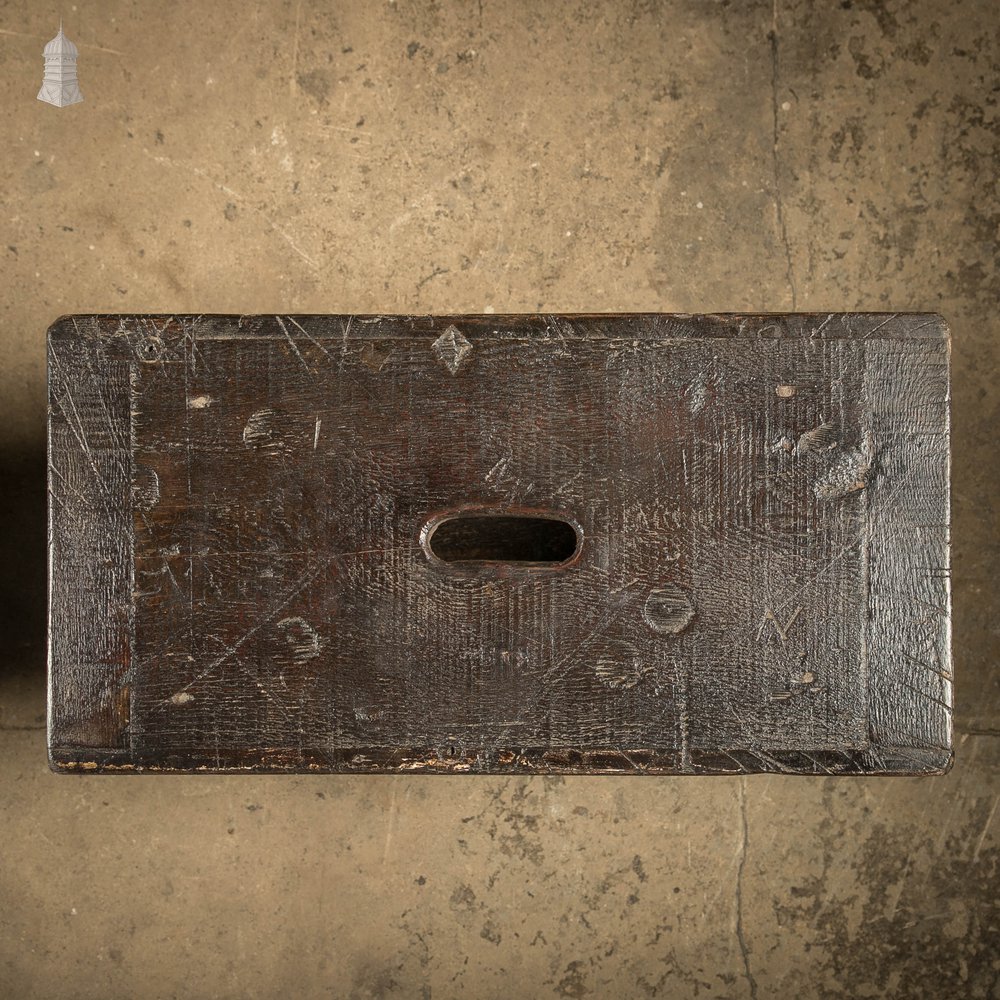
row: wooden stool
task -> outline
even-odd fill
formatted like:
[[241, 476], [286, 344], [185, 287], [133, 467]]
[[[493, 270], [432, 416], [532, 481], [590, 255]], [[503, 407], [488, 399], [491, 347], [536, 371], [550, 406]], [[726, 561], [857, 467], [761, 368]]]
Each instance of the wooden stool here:
[[49, 331], [50, 607], [49, 752], [57, 771], [233, 771], [671, 773], [935, 773], [951, 760], [949, 556], [949, 339], [945, 323], [934, 315], [795, 315], [383, 316], [81, 316], [61, 318]]

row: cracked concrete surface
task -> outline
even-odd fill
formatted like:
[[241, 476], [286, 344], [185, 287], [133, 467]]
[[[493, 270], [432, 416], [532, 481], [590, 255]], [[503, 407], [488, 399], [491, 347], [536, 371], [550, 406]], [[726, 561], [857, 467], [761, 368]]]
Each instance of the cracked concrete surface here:
[[750, 953], [743, 924], [743, 892], [744, 872], [747, 856], [749, 832], [746, 807], [746, 777], [739, 777], [738, 782], [740, 817], [740, 826], [742, 835], [735, 891], [736, 932], [744, 967], [745, 978], [750, 997], [755, 999], [758, 995], [758, 984], [751, 970]]
[[[2, 255], [0, 310], [0, 623], [0, 741], [5, 763], [0, 800], [0, 995], [16, 997], [611, 997], [1000, 997], [1000, 684], [997, 671], [998, 291], [1000, 20], [993, 0], [796, 0], [792, 2], [434, 2], [78, 3], [75, 10], [0, 0]], [[954, 329], [954, 623], [957, 694], [956, 768], [942, 779], [748, 779], [68, 778], [48, 774], [44, 754], [44, 328], [61, 312], [210, 312], [785, 310], [940, 310]], [[43, 47], [62, 14], [78, 50], [83, 104], [60, 110], [36, 101]]]

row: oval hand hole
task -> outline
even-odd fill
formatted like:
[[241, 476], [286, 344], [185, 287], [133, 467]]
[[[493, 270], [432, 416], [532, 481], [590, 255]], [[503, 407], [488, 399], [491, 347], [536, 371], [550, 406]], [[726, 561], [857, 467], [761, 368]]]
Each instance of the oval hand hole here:
[[431, 528], [426, 538], [426, 545], [432, 555], [445, 562], [529, 563], [555, 565], [567, 562], [578, 550], [580, 538], [574, 525], [562, 518], [525, 515], [479, 514], [449, 516]]

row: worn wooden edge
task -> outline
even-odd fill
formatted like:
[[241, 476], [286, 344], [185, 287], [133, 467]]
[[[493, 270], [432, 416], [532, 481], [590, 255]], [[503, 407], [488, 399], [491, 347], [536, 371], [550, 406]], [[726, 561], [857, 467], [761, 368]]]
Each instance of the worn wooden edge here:
[[949, 770], [953, 757], [953, 679], [951, 634], [950, 537], [950, 329], [939, 316], [935, 330], [938, 341], [871, 341], [865, 344], [865, 396], [873, 474], [867, 493], [866, 569], [868, 580], [868, 606], [866, 648], [869, 701], [870, 745], [875, 752], [894, 753], [903, 748], [918, 748], [939, 760], [938, 773]]
[[113, 749], [83, 752], [67, 748], [51, 748], [50, 765], [57, 773], [94, 773], [117, 774], [146, 773], [182, 774], [205, 773], [468, 774], [540, 774], [701, 776], [758, 773], [823, 776], [914, 775], [943, 773], [950, 764], [950, 755], [922, 747], [900, 748], [885, 753], [866, 750], [838, 751], [775, 751], [766, 753], [735, 749], [731, 751], [691, 751], [689, 768], [682, 767], [680, 750], [598, 748], [594, 749], [540, 747], [451, 752], [445, 749], [427, 748], [412, 749], [358, 748], [333, 751], [318, 749], [293, 752], [263, 748], [219, 755], [212, 749], [181, 756], [130, 753]]
[[130, 364], [109, 357], [103, 339], [86, 336], [71, 316], [55, 324], [47, 334], [48, 453], [47, 458], [48, 563], [47, 736], [49, 746], [108, 747], [127, 751], [129, 711], [128, 673], [133, 642], [131, 469]]
[[[938, 314], [859, 313], [733, 314], [699, 316], [688, 314], [618, 314], [435, 316], [241, 316], [234, 314], [170, 316], [152, 314], [63, 316], [48, 329], [49, 459], [49, 637], [48, 746], [50, 768], [57, 773], [315, 773], [649, 774], [653, 775], [775, 773], [823, 775], [913, 775], [945, 773], [952, 764], [948, 477], [950, 472], [949, 376], [950, 330]], [[131, 556], [131, 447], [93, 448], [90, 431], [112, 432], [116, 419], [131, 430], [128, 372], [137, 361], [169, 362], [170, 339], [268, 338], [305, 341], [436, 336], [452, 326], [472, 336], [651, 341], [743, 337], [814, 337], [913, 342], [946, 341], [942, 424], [930, 433], [943, 434], [944, 448], [935, 468], [944, 475], [944, 515], [931, 528], [943, 529], [942, 583], [934, 593], [944, 601], [938, 648], [942, 697], [919, 695], [922, 712], [914, 729], [873, 724], [868, 747], [850, 751], [692, 751], [682, 763], [680, 749], [575, 749], [539, 748], [451, 752], [432, 749], [260, 750], [229, 758], [212, 751], [183, 756], [134, 753], [128, 747], [128, 670], [132, 643]], [[108, 601], [92, 600], [91, 616], [104, 625], [65, 644], [60, 622], [65, 621], [77, 586], [87, 584], [85, 564], [101, 559], [100, 537], [114, 538], [116, 531], [128, 546], [129, 558], [110, 562], [104, 593]], [[64, 681], [52, 667], [58, 658], [101, 707], [91, 718], [77, 719], [60, 698]], [[893, 701], [885, 687], [869, 683], [870, 710], [876, 723]], [[62, 405], [71, 382], [83, 390], [92, 405], [74, 415]], [[878, 434], [900, 445], [907, 431], [885, 413]], [[890, 600], [902, 595], [889, 578], [873, 593]], [[876, 669], [901, 672], [891, 650], [876, 663]], [[101, 471], [113, 474], [111, 496], [100, 496]], [[689, 323], [713, 321], [712, 332], [692, 333]], [[878, 377], [890, 377], [894, 369], [887, 362], [877, 367]], [[927, 387], [932, 397], [942, 389], [939, 381]], [[79, 527], [86, 522], [96, 526], [89, 534]], [[52, 445], [58, 437], [66, 447], [61, 452]], [[84, 557], [76, 562], [63, 558], [63, 553]], [[916, 513], [914, 500], [901, 510]], [[72, 373], [58, 370], [76, 361]], [[894, 653], [904, 656], [901, 638]], [[66, 474], [73, 476], [74, 500]], [[918, 365], [910, 373], [922, 379]]]
[[745, 338], [762, 339], [800, 338], [837, 339], [940, 339], [946, 326], [938, 314], [869, 312], [861, 313], [818, 312], [814, 313], [725, 313], [705, 314], [635, 313], [411, 315], [296, 314], [266, 315], [216, 314], [93, 314], [61, 317], [50, 327], [49, 337], [81, 336], [108, 340], [109, 350], [142, 361], [186, 363], [184, 352], [170, 352], [170, 341], [253, 338], [283, 340], [294, 346], [298, 342], [435, 338], [453, 326], [465, 337], [489, 336], [499, 340], [603, 340], [623, 343]]

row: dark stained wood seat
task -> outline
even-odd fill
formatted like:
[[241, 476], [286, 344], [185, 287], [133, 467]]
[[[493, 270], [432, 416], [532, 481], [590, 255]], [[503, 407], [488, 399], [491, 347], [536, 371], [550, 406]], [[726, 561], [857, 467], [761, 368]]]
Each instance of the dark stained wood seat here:
[[944, 322], [934, 315], [794, 315], [382, 316], [78, 316], [61, 318], [49, 331], [50, 655], [49, 751], [58, 772], [223, 771], [705, 773], [758, 771], [861, 774], [941, 772], [951, 760], [949, 553], [949, 338]]

